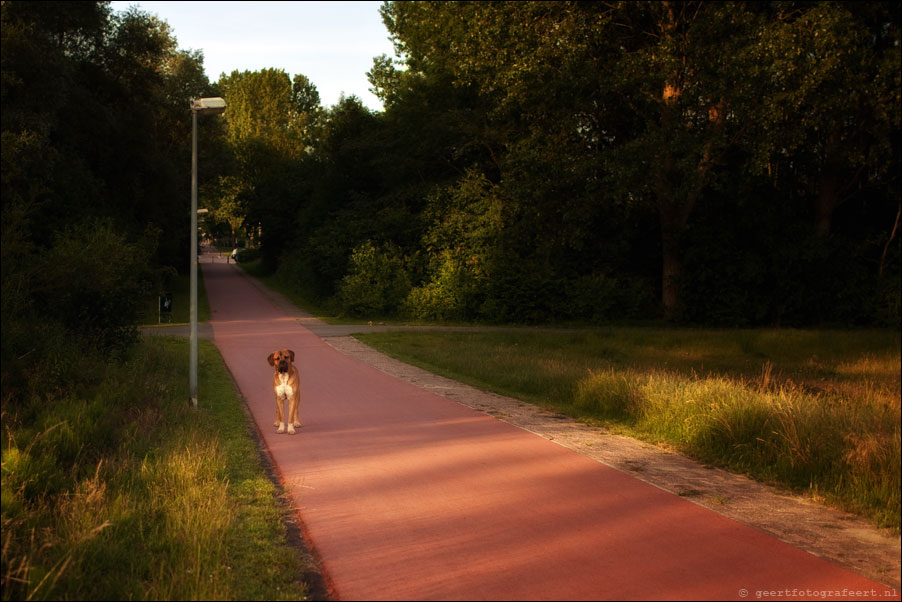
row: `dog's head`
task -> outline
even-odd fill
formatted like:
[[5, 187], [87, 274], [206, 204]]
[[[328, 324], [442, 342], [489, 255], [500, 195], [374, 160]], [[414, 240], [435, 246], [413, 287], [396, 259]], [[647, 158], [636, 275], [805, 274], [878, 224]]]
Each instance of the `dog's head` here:
[[289, 372], [294, 361], [295, 355], [294, 351], [287, 349], [275, 351], [268, 356], [267, 360], [270, 365], [275, 367], [279, 373], [287, 373]]

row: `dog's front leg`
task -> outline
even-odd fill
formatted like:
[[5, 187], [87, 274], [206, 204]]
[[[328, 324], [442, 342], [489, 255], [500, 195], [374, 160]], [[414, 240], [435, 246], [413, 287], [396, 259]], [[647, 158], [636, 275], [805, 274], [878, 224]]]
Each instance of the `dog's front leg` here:
[[276, 421], [274, 425], [278, 427], [277, 433], [285, 433], [285, 424], [283, 418], [283, 396], [277, 394], [276, 399], [276, 404], [277, 414]]
[[289, 400], [289, 411], [288, 422], [289, 434], [295, 434], [295, 427], [300, 427], [301, 425], [298, 419], [298, 411], [299, 401], [296, 397]]

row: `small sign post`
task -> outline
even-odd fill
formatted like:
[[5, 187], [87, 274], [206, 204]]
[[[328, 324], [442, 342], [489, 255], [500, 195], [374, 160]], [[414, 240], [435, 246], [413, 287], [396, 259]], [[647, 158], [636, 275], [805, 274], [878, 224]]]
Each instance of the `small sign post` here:
[[168, 292], [164, 292], [159, 295], [159, 306], [158, 323], [162, 324], [164, 321], [164, 317], [166, 323], [172, 323], [172, 314], [173, 304], [172, 293]]

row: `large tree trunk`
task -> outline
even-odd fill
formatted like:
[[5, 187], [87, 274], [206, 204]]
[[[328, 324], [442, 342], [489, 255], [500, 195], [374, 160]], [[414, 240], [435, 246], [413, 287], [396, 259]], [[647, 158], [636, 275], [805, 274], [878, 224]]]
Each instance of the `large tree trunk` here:
[[665, 232], [666, 226], [662, 223], [662, 303], [665, 318], [669, 320], [674, 317], [680, 301], [680, 280], [682, 268], [681, 257], [678, 235], [673, 232]]
[[818, 236], [825, 238], [830, 235], [831, 230], [832, 218], [834, 211], [839, 204], [839, 186], [838, 177], [833, 168], [827, 167], [819, 178], [817, 194], [813, 201], [814, 207], [814, 225]]
[[[707, 186], [717, 150], [716, 139], [725, 119], [726, 101], [721, 98], [707, 107], [708, 125], [710, 129], [694, 171], [689, 173], [679, 171], [675, 164], [673, 153], [667, 142], [663, 143], [655, 179], [655, 189], [662, 241], [662, 305], [665, 318], [671, 320], [679, 309], [682, 271], [682, 239], [691, 213], [699, 197]], [[660, 97], [661, 109], [660, 125], [665, 137], [679, 135], [692, 127], [691, 121], [687, 124], [680, 113], [679, 100], [687, 87], [682, 70], [678, 68], [667, 77]], [[666, 16], [662, 28], [662, 36], [669, 37], [676, 31], [678, 18], [671, 2], [664, 2]], [[681, 179], [680, 186], [675, 183]]]
[[[673, 183], [673, 155], [671, 149], [664, 144], [656, 180], [657, 207], [661, 231], [662, 249], [662, 304], [665, 318], [669, 320], [674, 317], [680, 301], [680, 281], [682, 264], [680, 239], [691, 207], [677, 199]], [[661, 124], [663, 132], [673, 132], [677, 127], [677, 104], [682, 91], [679, 73], [674, 73], [665, 84], [661, 96]], [[672, 4], [666, 2], [669, 18], [664, 30], [669, 33], [675, 26]]]
[[813, 201], [814, 219], [814, 226], [819, 237], [826, 238], [831, 233], [832, 219], [835, 209], [841, 204], [840, 163], [836, 158], [839, 152], [839, 145], [843, 143], [840, 129], [834, 125], [827, 137], [823, 168], [818, 180], [817, 193]]
[[[681, 278], [682, 274], [682, 239], [691, 213], [698, 199], [708, 183], [710, 170], [713, 163], [714, 131], [706, 143], [694, 173], [672, 173], [673, 156], [669, 149], [665, 149], [661, 158], [660, 169], [656, 175], [656, 184], [657, 208], [661, 230], [662, 254], [662, 302], [664, 317], [669, 320], [675, 316], [680, 303]], [[679, 95], [669, 84], [664, 91], [665, 112], [663, 117], [670, 120], [673, 107], [668, 105]], [[721, 102], [709, 111], [709, 116], [714, 126], [719, 127], [722, 120]], [[691, 178], [692, 183], [687, 192], [678, 192], [679, 187], [672, 184], [672, 178]]]
[[687, 224], [689, 216], [695, 203], [695, 194], [681, 201], [672, 198], [673, 192], [668, 198], [664, 190], [659, 190], [658, 212], [661, 230], [662, 250], [662, 303], [664, 315], [667, 320], [674, 318], [680, 303], [680, 299], [682, 268], [682, 247], [681, 240]]

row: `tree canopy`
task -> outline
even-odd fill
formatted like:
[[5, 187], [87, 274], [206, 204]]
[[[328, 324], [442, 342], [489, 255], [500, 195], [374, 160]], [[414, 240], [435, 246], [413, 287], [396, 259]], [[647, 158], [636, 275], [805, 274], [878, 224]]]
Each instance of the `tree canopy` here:
[[[397, 314], [423, 318], [531, 322], [665, 319], [717, 325], [899, 324], [900, 309], [900, 11], [890, 2], [412, 2], [386, 2], [380, 11], [397, 53], [376, 57], [368, 77], [385, 110], [372, 112], [353, 96], [325, 108], [311, 79], [276, 68], [225, 74], [212, 86], [203, 74], [201, 53], [181, 50], [167, 24], [137, 10], [113, 15], [106, 2], [3, 2], [3, 200], [4, 320], [65, 299], [33, 276], [56, 250], [105, 232], [131, 257], [145, 252], [148, 266], [181, 268], [187, 238], [188, 100], [201, 95], [222, 95], [229, 104], [223, 119], [203, 120], [201, 195], [212, 234], [258, 247], [266, 267], [305, 293], [354, 314]], [[62, 321], [84, 324], [82, 308]], [[153, 281], [153, 269], [132, 283]]]
[[28, 358], [37, 351], [51, 361], [64, 340], [75, 341], [74, 347], [108, 353], [125, 348], [134, 337], [140, 306], [172, 266], [186, 270], [189, 206], [185, 183], [189, 180], [190, 152], [189, 100], [210, 90], [199, 53], [180, 51], [167, 23], [136, 10], [113, 14], [107, 2], [2, 2], [2, 10], [2, 282], [3, 357], [4, 387], [28, 370]]
[[407, 276], [409, 295], [382, 308], [422, 316], [519, 321], [656, 317], [722, 324], [898, 323], [899, 283], [886, 277], [888, 264], [898, 276], [900, 48], [898, 7], [886, 2], [386, 2], [381, 13], [396, 46], [396, 57], [377, 56], [368, 77], [386, 109], [380, 115], [359, 114], [351, 128], [347, 104], [331, 108], [305, 162], [318, 165], [297, 198], [300, 238], [284, 249], [282, 267], [303, 286], [341, 300], [344, 275], [360, 275], [356, 259], [376, 253]]

